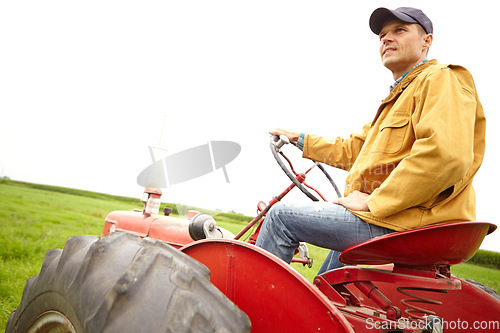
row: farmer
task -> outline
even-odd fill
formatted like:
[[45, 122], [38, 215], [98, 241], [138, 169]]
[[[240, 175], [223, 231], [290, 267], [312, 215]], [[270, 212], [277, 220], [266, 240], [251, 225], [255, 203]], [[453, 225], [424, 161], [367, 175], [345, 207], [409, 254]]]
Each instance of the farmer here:
[[340, 252], [351, 246], [381, 235], [428, 225], [453, 221], [469, 221], [475, 219], [475, 195], [471, 182], [483, 159], [485, 143], [485, 117], [471, 74], [461, 66], [440, 64], [435, 60], [427, 60], [427, 55], [433, 40], [433, 25], [429, 18], [419, 9], [404, 7], [393, 10], [378, 8], [372, 14], [369, 21], [370, 28], [380, 39], [379, 51], [383, 65], [391, 71], [395, 80], [388, 95], [375, 114], [373, 121], [364, 126], [361, 133], [352, 133], [350, 138], [329, 140], [315, 135], [279, 129], [271, 130], [271, 135], [285, 135], [303, 151], [303, 157], [328, 164], [348, 171], [344, 197], [332, 202], [317, 202], [299, 205], [277, 204], [268, 212], [257, 241], [258, 245], [288, 262], [292, 259], [295, 248], [303, 241], [332, 250], [321, 267], [319, 273], [342, 266], [338, 258]]

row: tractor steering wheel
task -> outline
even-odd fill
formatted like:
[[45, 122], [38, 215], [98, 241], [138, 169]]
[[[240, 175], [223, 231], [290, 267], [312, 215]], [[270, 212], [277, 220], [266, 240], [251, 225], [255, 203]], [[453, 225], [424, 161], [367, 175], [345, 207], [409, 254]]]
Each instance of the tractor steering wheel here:
[[[317, 166], [323, 173], [333, 187], [338, 197], [341, 197], [341, 193], [333, 180], [321, 163], [315, 162], [313, 166], [303, 174], [297, 174], [294, 170], [292, 164], [288, 158], [281, 152], [281, 148], [286, 144], [290, 143], [287, 137], [283, 135], [279, 136], [275, 135], [271, 137], [270, 144], [271, 151], [274, 157], [281, 168], [288, 177], [293, 183], [297, 187], [308, 197], [313, 201], [320, 201], [306, 186], [312, 189], [325, 201], [327, 201], [317, 190], [311, 187], [302, 181], [299, 181], [300, 178], [305, 178], [305, 174], [306, 174], [313, 168]], [[279, 155], [280, 155], [289, 163], [289, 168], [285, 165]]]

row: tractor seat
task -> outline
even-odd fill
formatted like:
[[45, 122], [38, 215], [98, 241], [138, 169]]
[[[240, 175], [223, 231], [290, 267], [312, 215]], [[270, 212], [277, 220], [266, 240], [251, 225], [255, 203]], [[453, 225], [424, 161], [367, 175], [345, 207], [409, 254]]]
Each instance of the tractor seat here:
[[479, 222], [453, 222], [449, 223], [436, 224], [423, 227], [389, 234], [371, 239], [367, 241], [353, 246], [343, 251], [339, 258], [342, 263], [349, 264], [381, 265], [393, 263], [397, 265], [408, 266], [455, 265], [466, 261], [472, 257], [479, 248], [485, 236], [491, 233], [497, 228], [495, 224]]

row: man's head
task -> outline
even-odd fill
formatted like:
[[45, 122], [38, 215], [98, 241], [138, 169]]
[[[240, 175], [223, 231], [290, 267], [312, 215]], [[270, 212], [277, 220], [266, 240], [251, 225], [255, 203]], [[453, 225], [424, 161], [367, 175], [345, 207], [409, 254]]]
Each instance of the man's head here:
[[395, 10], [391, 10], [384, 8], [379, 8], [374, 11], [370, 18], [370, 28], [375, 34], [379, 35], [380, 41], [380, 54], [384, 66], [391, 70], [395, 79], [401, 76], [407, 71], [420, 62], [426, 59], [428, 51], [433, 41], [433, 28], [432, 23], [428, 17], [420, 10], [409, 7], [402, 7]]

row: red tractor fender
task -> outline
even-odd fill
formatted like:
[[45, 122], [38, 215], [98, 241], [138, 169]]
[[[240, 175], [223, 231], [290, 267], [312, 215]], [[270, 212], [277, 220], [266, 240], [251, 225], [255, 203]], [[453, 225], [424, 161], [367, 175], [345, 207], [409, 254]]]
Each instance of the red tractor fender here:
[[211, 273], [211, 282], [242, 310], [250, 317], [253, 332], [354, 332], [351, 325], [335, 306], [308, 280], [287, 264], [277, 257], [254, 245], [235, 240], [225, 239], [206, 239], [183, 246], [180, 250], [207, 266]]

